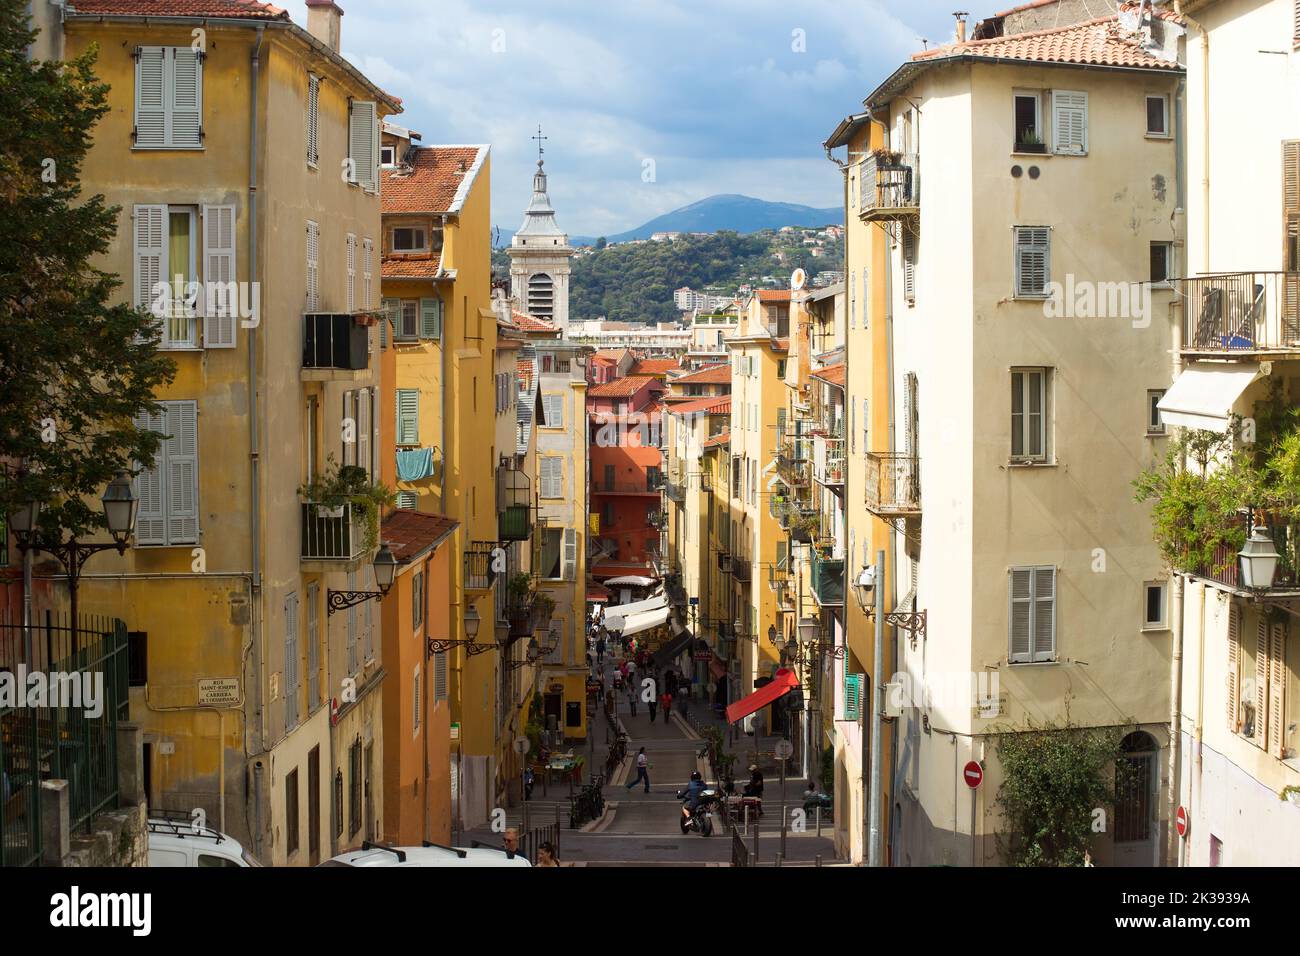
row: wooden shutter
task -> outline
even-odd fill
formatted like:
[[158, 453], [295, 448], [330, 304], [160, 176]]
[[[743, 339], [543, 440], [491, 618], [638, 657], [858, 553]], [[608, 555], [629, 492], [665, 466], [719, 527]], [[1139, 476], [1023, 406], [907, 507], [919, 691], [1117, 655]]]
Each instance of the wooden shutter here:
[[1280, 759], [1285, 758], [1284, 736], [1286, 725], [1286, 714], [1285, 695], [1287, 676], [1285, 661], [1285, 651], [1287, 635], [1287, 623], [1279, 619], [1270, 625], [1269, 660], [1269, 718], [1267, 736], [1267, 749], [1270, 754]]
[[1080, 155], [1086, 154], [1088, 150], [1088, 94], [1084, 92], [1059, 91], [1053, 91], [1053, 152]]
[[843, 681], [844, 712], [843, 720], [856, 721], [862, 718], [862, 707], [861, 692], [863, 675], [850, 673], [845, 671]]
[[1055, 626], [1056, 568], [1034, 568], [1034, 582], [1033, 661], [1049, 661], [1055, 659]]
[[349, 129], [350, 157], [353, 161], [355, 182], [368, 190], [373, 190], [377, 183], [378, 141], [376, 104], [372, 101], [353, 101], [350, 114]]
[[286, 727], [292, 728], [298, 724], [298, 689], [299, 685], [298, 672], [298, 628], [297, 595], [293, 592], [285, 599], [285, 658], [284, 667], [285, 681]]
[[408, 446], [417, 445], [419, 438], [418, 419], [419, 391], [411, 389], [403, 389], [397, 391], [397, 444]]
[[140, 47], [137, 52], [136, 64], [135, 115], [135, 146], [143, 148], [158, 148], [166, 145], [166, 107], [165, 98], [166, 50], [161, 47]]
[[1050, 278], [1050, 230], [1046, 227], [1017, 226], [1014, 231], [1015, 237], [1015, 291], [1017, 296], [1039, 296], [1046, 295]]
[[[168, 281], [165, 277], [168, 273], [167, 222], [167, 205], [135, 205], [134, 210], [134, 274], [136, 307], [148, 311], [153, 311], [155, 286]], [[163, 319], [155, 313], [155, 318]]]
[[[1285, 231], [1283, 268], [1287, 273], [1284, 278], [1284, 329], [1289, 338], [1300, 338], [1300, 141], [1283, 142], [1284, 224]], [[1298, 31], [1300, 29], [1300, 0], [1296, 1]]]
[[1032, 637], [1033, 617], [1033, 569], [1025, 568], [1014, 568], [1010, 570], [1009, 605], [1009, 663], [1030, 662], [1033, 658], [1033, 641]]
[[346, 308], [349, 313], [356, 312], [356, 289], [355, 284], [356, 272], [357, 243], [355, 234], [347, 234], [345, 243], [346, 253], [345, 269], [346, 281]]
[[433, 298], [422, 298], [419, 303], [420, 314], [419, 337], [426, 339], [441, 339], [443, 327], [443, 304], [440, 298]]
[[202, 146], [202, 60], [199, 52], [187, 47], [169, 48], [169, 57], [172, 65], [170, 82], [168, 87], [170, 115], [170, 134], [167, 145], [179, 148], [196, 148]]
[[362, 262], [363, 276], [361, 309], [368, 310], [372, 308], [373, 298], [373, 239], [365, 238], [362, 244]]
[[905, 225], [905, 232], [902, 244], [903, 274], [903, 292], [905, 300], [909, 302], [914, 302], [916, 297], [915, 286], [916, 235]]
[[236, 210], [234, 205], [203, 206], [202, 215], [204, 278], [206, 294], [202, 297], [204, 321], [204, 347], [209, 348], [236, 348], [237, 334], [240, 298], [236, 284], [236, 243], [235, 232]]
[[[134, 492], [138, 500], [135, 534], [135, 546], [160, 546], [166, 544], [166, 514], [163, 476], [166, 469], [166, 452], [168, 443], [165, 438], [160, 445], [153, 468], [141, 470], [134, 480]], [[167, 434], [166, 413], [155, 414], [141, 413], [135, 417], [134, 423], [137, 429]]]
[[413, 726], [415, 730], [419, 730], [421, 713], [420, 700], [420, 666], [416, 665], [413, 672]]
[[366, 470], [368, 476], [372, 477], [371, 472], [370, 449], [371, 426], [370, 415], [370, 389], [361, 389], [356, 394], [357, 413], [356, 428], [356, 465]]
[[319, 307], [319, 239], [320, 233], [319, 226], [316, 222], [308, 221], [306, 227], [307, 240], [306, 245], [306, 307], [308, 312], [315, 312]]
[[1226, 704], [1227, 725], [1230, 731], [1237, 734], [1240, 730], [1240, 707], [1239, 703], [1240, 675], [1240, 614], [1236, 604], [1229, 606], [1227, 643]]
[[448, 693], [448, 672], [447, 653], [434, 654], [434, 698], [435, 702], [446, 700]]
[[563, 532], [562, 557], [562, 563], [561, 578], [566, 581], [574, 581], [576, 577], [577, 561], [577, 532], [575, 528], [565, 528]]
[[167, 530], [168, 544], [173, 545], [198, 543], [198, 514], [197, 403], [193, 401], [166, 402], [168, 443], [166, 482], [167, 498]]
[[316, 165], [319, 160], [319, 139], [318, 135], [319, 125], [319, 100], [320, 78], [309, 75], [309, 81], [307, 101], [307, 142], [306, 159], [309, 164]]
[[1255, 719], [1253, 739], [1257, 746], [1265, 747], [1267, 743], [1267, 729], [1269, 721], [1269, 669], [1268, 665], [1269, 651], [1269, 625], [1262, 613], [1258, 618], [1256, 641], [1255, 674]]

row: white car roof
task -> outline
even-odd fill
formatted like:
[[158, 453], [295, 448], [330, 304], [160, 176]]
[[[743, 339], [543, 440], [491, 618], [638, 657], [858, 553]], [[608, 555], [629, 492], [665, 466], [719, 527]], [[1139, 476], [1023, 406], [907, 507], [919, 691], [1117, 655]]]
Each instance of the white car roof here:
[[[518, 853], [511, 859], [504, 851], [490, 848], [455, 848], [432, 846], [428, 847], [374, 847], [349, 851], [331, 858], [327, 864], [363, 867], [531, 867], [524, 854]], [[399, 858], [398, 853], [405, 855], [405, 860]]]
[[172, 821], [150, 818], [147, 825], [148, 833], [148, 842], [151, 847], [201, 846], [209, 850], [219, 846], [224, 854], [238, 857], [244, 852], [241, 843], [228, 835], [209, 827], [194, 827]]

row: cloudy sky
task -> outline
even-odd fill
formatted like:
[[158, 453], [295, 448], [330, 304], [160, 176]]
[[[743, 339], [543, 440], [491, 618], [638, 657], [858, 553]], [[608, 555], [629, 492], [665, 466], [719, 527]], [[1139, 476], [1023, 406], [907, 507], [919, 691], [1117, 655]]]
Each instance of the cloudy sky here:
[[[379, 85], [403, 99], [407, 111], [397, 121], [424, 134], [425, 144], [491, 143], [493, 224], [517, 229], [531, 191], [538, 124], [545, 129], [550, 190], [560, 224], [572, 234], [593, 236], [623, 231], [672, 209], [716, 193], [734, 193], [822, 207], [840, 204], [838, 178], [819, 145], [842, 117], [859, 109], [864, 96], [926, 38], [932, 46], [952, 39], [954, 0], [533, 0], [343, 0], [342, 52]], [[307, 23], [304, 0], [281, 0], [298, 24]], [[971, 10], [972, 22], [1009, 4]]]

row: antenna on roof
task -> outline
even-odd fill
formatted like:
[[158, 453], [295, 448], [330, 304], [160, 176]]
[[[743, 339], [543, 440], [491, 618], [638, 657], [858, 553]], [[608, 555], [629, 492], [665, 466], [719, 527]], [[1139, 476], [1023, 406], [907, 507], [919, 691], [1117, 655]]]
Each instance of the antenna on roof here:
[[915, 39], [922, 44], [923, 50], [928, 49], [928, 39], [924, 37], [919, 37], [919, 36]]

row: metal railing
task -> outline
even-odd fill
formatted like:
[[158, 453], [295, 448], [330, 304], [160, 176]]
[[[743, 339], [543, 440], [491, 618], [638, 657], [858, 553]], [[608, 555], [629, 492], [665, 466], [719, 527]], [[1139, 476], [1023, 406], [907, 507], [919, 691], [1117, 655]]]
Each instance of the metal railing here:
[[71, 828], [89, 831], [93, 815], [119, 806], [117, 724], [128, 717], [128, 638], [124, 622], [106, 617], [81, 617], [79, 627], [71, 627], [69, 619], [48, 613], [31, 628], [30, 655], [22, 624], [0, 623], [0, 668], [17, 676], [24, 672], [46, 674], [47, 695], [33, 700], [27, 683], [18, 685], [23, 698], [0, 708], [0, 866], [38, 865], [44, 851], [39, 787], [43, 780], [67, 780]]
[[892, 158], [880, 153], [872, 153], [861, 163], [859, 214], [871, 218], [887, 218], [895, 214], [914, 213], [919, 209], [919, 155], [915, 153], [894, 154]]
[[744, 840], [734, 822], [729, 819], [728, 824], [731, 840], [731, 867], [748, 867], [752, 865], [750, 852], [745, 844]]
[[889, 515], [915, 515], [921, 512], [919, 473], [919, 459], [913, 455], [894, 453], [874, 453], [868, 452], [865, 457], [866, 470], [865, 485], [865, 505], [873, 513]]
[[824, 557], [818, 550], [814, 548], [811, 565], [811, 587], [819, 604], [824, 605], [841, 605], [844, 601], [844, 559]]
[[670, 500], [676, 503], [684, 503], [685, 499], [685, 486], [680, 483], [670, 481], [665, 483], [664, 488], [665, 496]]
[[364, 517], [354, 505], [347, 503], [332, 509], [314, 502], [304, 502], [302, 506], [301, 556], [303, 560], [333, 560], [348, 561], [360, 557], [364, 551], [365, 532], [362, 524]]
[[496, 542], [474, 541], [466, 550], [464, 556], [464, 589], [469, 590], [486, 590], [491, 589], [495, 575], [492, 569], [493, 553], [496, 547]]
[[1220, 353], [1271, 351], [1300, 351], [1300, 272], [1246, 272], [1197, 276], [1180, 280], [1183, 305], [1182, 351]]
[[[1267, 528], [1279, 557], [1272, 583], [1272, 588], [1293, 589], [1300, 587], [1300, 528], [1282, 516], [1255, 510], [1255, 528]], [[1190, 569], [1196, 575], [1230, 587], [1241, 587], [1239, 551], [1247, 536], [1247, 517], [1242, 513], [1233, 524], [1237, 534], [1217, 545], [1208, 564]]]
[[538, 850], [543, 843], [550, 843], [558, 857], [560, 841], [560, 824], [556, 822], [545, 826], [529, 828], [520, 835], [519, 846], [526, 858], [536, 866], [538, 859]]

